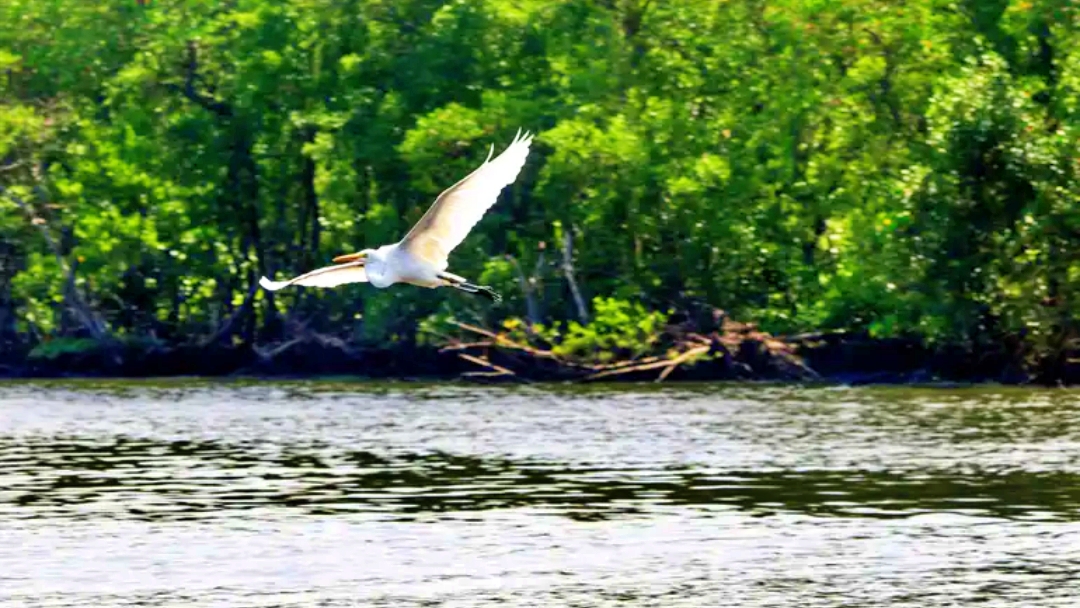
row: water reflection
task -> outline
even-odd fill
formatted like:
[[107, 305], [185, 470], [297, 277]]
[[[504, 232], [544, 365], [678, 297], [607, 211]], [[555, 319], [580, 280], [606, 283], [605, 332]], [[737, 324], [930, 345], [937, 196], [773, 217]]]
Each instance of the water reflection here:
[[0, 384], [0, 606], [218, 605], [239, 606], [654, 606], [698, 608], [702, 606], [1076, 606], [1080, 555], [1080, 402], [1074, 392], [1010, 390], [806, 389], [762, 385], [678, 387], [496, 388], [341, 383], [185, 382], [68, 382]]
[[647, 513], [657, 507], [732, 508], [760, 515], [789, 512], [835, 517], [902, 517], [931, 512], [969, 513], [1016, 519], [1080, 520], [1080, 475], [1065, 471], [969, 470], [729, 470], [683, 465], [651, 468], [582, 466], [538, 459], [520, 460], [448, 453], [441, 451], [383, 454], [361, 450], [343, 450], [319, 444], [278, 446], [253, 441], [163, 440], [121, 437], [110, 440], [51, 437], [0, 438], [0, 515], [19, 517], [78, 517], [99, 516], [159, 519], [189, 519], [248, 509], [278, 508], [309, 514], [373, 511], [403, 516], [528, 507], [583, 520]]

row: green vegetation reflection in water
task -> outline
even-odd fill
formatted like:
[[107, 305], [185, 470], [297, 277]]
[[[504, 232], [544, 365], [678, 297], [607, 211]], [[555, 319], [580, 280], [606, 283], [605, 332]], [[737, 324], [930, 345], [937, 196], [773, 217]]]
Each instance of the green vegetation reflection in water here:
[[[58, 438], [53, 442], [14, 443], [0, 438], [0, 456], [15, 450], [30, 452], [15, 472], [37, 480], [8, 487], [14, 504], [42, 517], [84, 516], [98, 509], [116, 516], [160, 520], [216, 517], [225, 512], [276, 506], [311, 515], [358, 512], [377, 512], [417, 518], [427, 514], [530, 507], [577, 519], [601, 519], [647, 513], [663, 506], [708, 509], [733, 508], [763, 515], [787, 512], [836, 517], [900, 518], [940, 512], [1047, 521], [1080, 521], [1080, 474], [1045, 472], [973, 472], [937, 471], [907, 472], [808, 470], [790, 471], [726, 471], [721, 474], [700, 473], [692, 467], [672, 467], [656, 471], [566, 466], [562, 463], [470, 457], [439, 452], [399, 454], [389, 458], [365, 451], [340, 451], [327, 456], [325, 449], [308, 452], [298, 446], [276, 454], [261, 454], [257, 445], [180, 440], [168, 442], [121, 438], [110, 444]], [[241, 477], [252, 467], [262, 470], [259, 488], [215, 487], [214, 479]], [[188, 474], [181, 481], [160, 475], [170, 461], [185, 461], [185, 468], [208, 469], [206, 477]], [[138, 503], [118, 511], [116, 502], [133, 491], [139, 493]]]
[[[786, 386], [749, 385], [678, 387], [502, 387], [485, 389], [419, 383], [210, 381], [64, 381], [2, 384], [4, 406], [33, 419], [33, 404], [66, 403], [67, 416], [96, 420], [85, 432], [67, 422], [60, 433], [0, 436], [0, 459], [12, 465], [3, 511], [33, 517], [114, 517], [158, 519], [198, 519], [259, 508], [280, 508], [298, 516], [365, 512], [408, 518], [521, 507], [588, 520], [645, 515], [663, 508], [732, 509], [759, 515], [790, 513], [843, 518], [901, 518], [937, 513], [1051, 521], [1080, 521], [1080, 471], [1068, 447], [1080, 441], [1080, 409], [1072, 391], [1004, 389], [803, 389]], [[541, 450], [557, 427], [561, 441], [593, 447], [589, 457], [510, 456], [482, 443], [509, 432], [531, 436]], [[266, 438], [232, 435], [231, 426], [252, 416], [257, 428], [285, 417], [298, 427]], [[474, 454], [399, 442], [423, 438], [449, 438], [476, 433]], [[89, 429], [117, 414], [128, 421], [157, 420], [150, 428], [163, 428], [165, 436], [131, 434], [131, 422], [104, 434]], [[607, 459], [624, 447], [604, 447], [615, 431], [646, 459], [635, 463]], [[755, 465], [727, 463], [722, 455], [728, 450], [779, 452]], [[672, 460], [666, 450], [689, 450], [690, 461]], [[327, 424], [343, 428], [342, 437], [327, 436]], [[207, 419], [181, 432], [192, 416]]]

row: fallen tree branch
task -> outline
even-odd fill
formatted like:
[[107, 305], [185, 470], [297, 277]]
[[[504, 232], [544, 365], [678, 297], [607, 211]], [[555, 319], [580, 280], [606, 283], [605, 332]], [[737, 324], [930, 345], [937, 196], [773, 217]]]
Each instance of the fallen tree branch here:
[[555, 359], [559, 359], [559, 357], [550, 351], [535, 348], [521, 344], [508, 338], [503, 335], [487, 330], [457, 321], [451, 322], [459, 328], [490, 338], [496, 345], [507, 347], [524, 352], [537, 357]]
[[325, 334], [309, 329], [306, 323], [292, 319], [289, 324], [293, 333], [301, 337], [306, 341], [313, 342], [325, 348], [331, 348], [340, 351], [350, 357], [358, 357], [361, 353], [356, 349], [350, 346], [347, 341], [339, 337]]
[[694, 332], [686, 333], [686, 337], [687, 337], [703, 344], [712, 344], [712, 339], [706, 336]]
[[650, 363], [662, 360], [662, 358], [658, 356], [650, 356], [639, 359], [634, 359], [608, 364], [591, 366], [598, 371], [610, 370], [637, 365]]
[[[709, 346], [700, 346], [683, 353], [673, 358], [661, 360], [643, 364], [626, 366], [607, 370], [590, 375], [583, 379], [589, 381], [602, 378], [663, 368], [673, 368], [699, 355], [707, 353], [711, 347]], [[666, 373], [662, 373], [658, 380], [665, 378], [671, 372], [665, 369]]]
[[736, 322], [726, 318], [719, 326], [709, 326], [707, 333], [685, 321], [664, 325], [663, 330], [645, 343], [655, 353], [626, 360], [600, 363], [598, 356], [561, 354], [520, 343], [503, 333], [459, 322], [453, 322], [460, 329], [476, 335], [479, 339], [466, 342], [453, 339], [441, 349], [441, 353], [455, 353], [463, 359], [492, 370], [482, 375], [511, 374], [522, 379], [584, 381], [620, 378], [635, 378], [643, 372], [657, 372], [654, 382], [666, 382], [678, 368], [705, 364], [699, 371], [720, 379], [754, 377], [783, 378], [800, 380], [817, 378], [818, 374], [805, 363], [792, 345], [758, 329], [754, 324]]
[[661, 382], [665, 379], [678, 367], [682, 364], [700, 355], [707, 353], [711, 349], [711, 345], [704, 345], [688, 351], [670, 361], [669, 365], [664, 369], [654, 382]]
[[[482, 366], [494, 371], [499, 375], [518, 376], [514, 372], [504, 367], [494, 364], [483, 358], [470, 355], [463, 353], [459, 353], [458, 357], [469, 362]], [[469, 375], [476, 375], [478, 372], [465, 372]]]
[[272, 360], [282, 353], [288, 350], [296, 345], [305, 342], [304, 338], [296, 337], [269, 350], [257, 346], [253, 346], [254, 352], [264, 361], [270, 361]]
[[487, 348], [496, 346], [495, 341], [484, 341], [480, 342], [460, 343], [460, 342], [443, 347], [438, 351], [441, 353], [448, 352], [452, 352], [460, 350], [465, 350], [473, 348]]

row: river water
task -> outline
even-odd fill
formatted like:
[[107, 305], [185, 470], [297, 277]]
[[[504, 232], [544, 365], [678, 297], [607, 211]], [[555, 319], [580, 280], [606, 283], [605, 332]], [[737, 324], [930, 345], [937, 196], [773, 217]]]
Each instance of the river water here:
[[180, 381], [152, 382], [77, 381], [0, 384], [0, 606], [463, 606], [890, 606], [1080, 606], [1080, 393], [1003, 389], [800, 388], [762, 385], [558, 388], [323, 382]]

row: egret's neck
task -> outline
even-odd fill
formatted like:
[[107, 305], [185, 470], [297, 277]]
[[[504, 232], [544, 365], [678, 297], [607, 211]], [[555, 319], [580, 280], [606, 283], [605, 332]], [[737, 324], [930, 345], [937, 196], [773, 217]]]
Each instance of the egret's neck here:
[[385, 288], [396, 282], [389, 262], [394, 245], [387, 245], [369, 252], [365, 259], [365, 267], [368, 280], [373, 287], [380, 288]]

